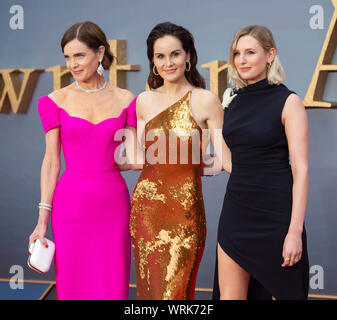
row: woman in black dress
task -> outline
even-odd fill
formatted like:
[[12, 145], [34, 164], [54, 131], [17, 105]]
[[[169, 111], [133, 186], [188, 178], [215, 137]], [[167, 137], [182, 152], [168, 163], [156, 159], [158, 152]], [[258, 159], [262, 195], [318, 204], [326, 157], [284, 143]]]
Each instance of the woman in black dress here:
[[[226, 171], [231, 171], [224, 200], [218, 231], [217, 262], [213, 295], [213, 299], [307, 299], [308, 292], [309, 272], [304, 223], [308, 189], [308, 129], [305, 109], [299, 97], [280, 82], [284, 81], [284, 73], [278, 58], [275, 42], [269, 29], [262, 26], [249, 26], [238, 31], [232, 41], [230, 52], [230, 79], [237, 89], [233, 91], [227, 105], [224, 100], [225, 111], [223, 129], [225, 148]], [[228, 158], [233, 162], [228, 169]]]

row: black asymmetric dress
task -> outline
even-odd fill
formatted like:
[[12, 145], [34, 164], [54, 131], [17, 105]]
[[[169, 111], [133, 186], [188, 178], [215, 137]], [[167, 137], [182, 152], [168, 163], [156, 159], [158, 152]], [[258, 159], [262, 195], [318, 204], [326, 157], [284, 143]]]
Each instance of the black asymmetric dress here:
[[[292, 209], [292, 190], [293, 180], [289, 157], [288, 145], [284, 127], [281, 121], [281, 115], [286, 100], [292, 92], [284, 85], [269, 85], [267, 79], [265, 79], [240, 89], [237, 95], [225, 111], [223, 129], [223, 136], [232, 153], [232, 171], [228, 182], [218, 229], [218, 242], [223, 251], [251, 275], [247, 299], [307, 299], [309, 279], [309, 271], [305, 227], [302, 236], [303, 249], [301, 261], [291, 267], [282, 267], [283, 259], [282, 254], [284, 241], [287, 234], [290, 223]], [[218, 270], [216, 265], [213, 295], [213, 299], [219, 299]]]

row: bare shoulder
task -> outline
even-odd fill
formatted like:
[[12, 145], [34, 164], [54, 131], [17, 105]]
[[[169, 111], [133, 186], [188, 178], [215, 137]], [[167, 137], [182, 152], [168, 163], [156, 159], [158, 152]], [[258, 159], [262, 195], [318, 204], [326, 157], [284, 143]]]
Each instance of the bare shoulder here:
[[210, 91], [205, 89], [198, 88], [193, 90], [192, 99], [192, 104], [196, 105], [197, 109], [201, 112], [203, 111], [207, 113], [214, 112], [218, 112], [222, 111], [221, 104], [219, 97], [217, 95]]
[[149, 101], [149, 100], [153, 98], [153, 97], [156, 93], [155, 91], [149, 90], [148, 91], [144, 91], [138, 95], [137, 102], [138, 104], [138, 100], [140, 104], [143, 104], [145, 101], [145, 103]]
[[155, 109], [153, 107], [154, 103], [160, 99], [159, 93], [155, 90], [147, 90], [149, 91], [144, 91], [138, 95], [136, 105], [137, 118], [143, 120], [148, 118], [153, 113]]
[[121, 92], [119, 93], [125, 98], [123, 99], [129, 100], [133, 100], [135, 97], [135, 95], [130, 91], [126, 89], [123, 89], [119, 88], [117, 89]]
[[71, 84], [63, 88], [55, 90], [48, 95], [56, 104], [61, 105], [62, 105], [69, 95], [69, 94], [73, 87], [73, 84]]
[[293, 93], [289, 95], [286, 100], [286, 105], [289, 104], [295, 104], [304, 106], [303, 105], [301, 98], [297, 95], [297, 94]]
[[218, 96], [214, 93], [209, 90], [198, 88], [193, 90], [193, 94], [195, 98], [195, 100], [197, 100], [202, 104], [200, 105], [206, 106], [220, 104], [220, 100]]
[[138, 109], [141, 110], [145, 108], [150, 108], [153, 101], [154, 96], [157, 95], [157, 92], [149, 90], [150, 91], [145, 91], [139, 94], [137, 98], [137, 104], [136, 104]]
[[305, 108], [302, 101], [300, 97], [293, 93], [288, 96], [286, 100], [285, 104], [283, 108], [281, 118], [283, 126], [284, 125], [291, 122], [294, 123], [307, 123], [307, 116]]
[[132, 101], [134, 100], [135, 96], [132, 92], [126, 89], [119, 88], [117, 87], [111, 86], [110, 89], [111, 93], [120, 101], [122, 102], [123, 106], [123, 108], [127, 108]]
[[64, 101], [66, 97], [66, 93], [63, 88], [61, 89], [59, 89], [52, 92], [48, 95], [56, 104], [62, 104], [62, 101]]
[[301, 112], [305, 111], [305, 108], [301, 99], [297, 94], [293, 93], [287, 97], [283, 110], [283, 113], [285, 116], [289, 114], [291, 114], [295, 112]]

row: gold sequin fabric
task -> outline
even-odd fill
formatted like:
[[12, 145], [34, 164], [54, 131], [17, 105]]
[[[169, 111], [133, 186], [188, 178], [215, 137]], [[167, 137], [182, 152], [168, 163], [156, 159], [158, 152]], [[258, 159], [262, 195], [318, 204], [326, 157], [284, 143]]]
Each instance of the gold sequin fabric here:
[[194, 299], [195, 284], [198, 269], [204, 248], [206, 233], [206, 226], [204, 204], [202, 194], [201, 177], [202, 165], [201, 130], [191, 114], [190, 105], [191, 90], [184, 97], [160, 113], [147, 123], [145, 129], [146, 138], [151, 135], [151, 139], [145, 139], [146, 158], [143, 170], [133, 192], [130, 222], [130, 228], [136, 273], [137, 299], [166, 300], [189, 300]]

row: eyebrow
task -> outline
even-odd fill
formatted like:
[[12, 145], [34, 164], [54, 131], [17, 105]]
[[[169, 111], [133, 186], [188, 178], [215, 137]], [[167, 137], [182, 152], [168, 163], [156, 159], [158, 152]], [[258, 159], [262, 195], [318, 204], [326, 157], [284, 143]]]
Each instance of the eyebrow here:
[[[175, 52], [181, 52], [181, 49], [176, 49], [172, 51], [171, 54]], [[160, 52], [155, 52], [157, 53], [153, 53], [156, 55], [163, 54]]]
[[[83, 52], [78, 52], [80, 53], [75, 53], [74, 56], [82, 55], [86, 54]], [[68, 55], [64, 54], [64, 57], [68, 57]]]
[[[243, 50], [247, 51], [250, 50], [256, 50], [253, 48], [248, 48]], [[239, 49], [235, 49], [234, 52], [237, 52], [238, 50]]]

